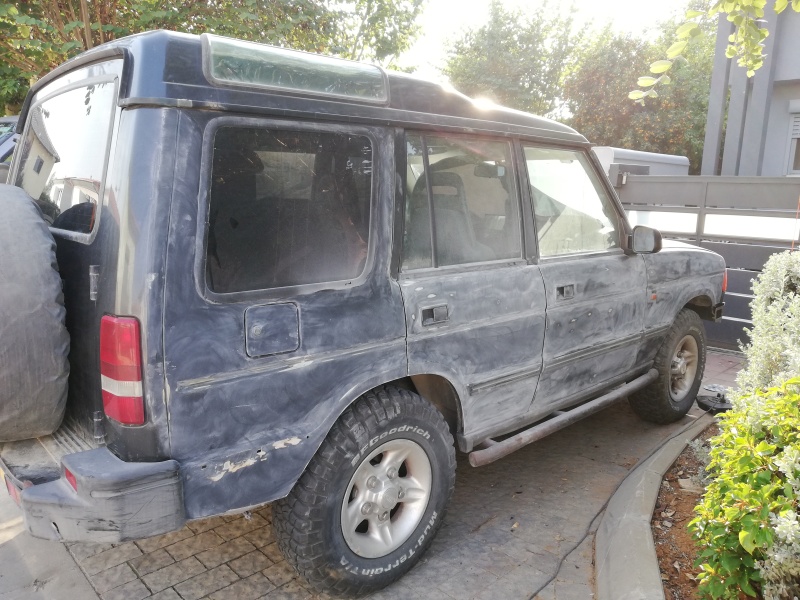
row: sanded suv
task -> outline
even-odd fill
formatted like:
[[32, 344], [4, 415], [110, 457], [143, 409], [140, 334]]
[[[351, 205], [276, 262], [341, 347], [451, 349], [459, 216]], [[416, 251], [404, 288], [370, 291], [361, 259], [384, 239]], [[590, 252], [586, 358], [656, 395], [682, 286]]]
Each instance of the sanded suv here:
[[3, 444], [0, 465], [34, 535], [52, 539], [114, 542], [164, 533], [191, 519], [236, 512], [274, 500], [274, 526], [282, 549], [300, 573], [320, 590], [357, 594], [382, 587], [408, 571], [431, 543], [453, 490], [456, 448], [481, 466], [626, 396], [639, 415], [657, 423], [679, 420], [693, 403], [704, 368], [705, 342], [702, 320], [721, 316], [725, 269], [721, 256], [686, 244], [663, 241], [657, 230], [631, 226], [584, 137], [560, 123], [500, 107], [487, 108], [452, 90], [378, 67], [217, 37], [151, 32], [105, 44], [75, 58], [35, 84], [23, 108], [24, 130], [4, 196], [24, 194], [51, 207], [70, 340], [66, 421], [53, 435]]

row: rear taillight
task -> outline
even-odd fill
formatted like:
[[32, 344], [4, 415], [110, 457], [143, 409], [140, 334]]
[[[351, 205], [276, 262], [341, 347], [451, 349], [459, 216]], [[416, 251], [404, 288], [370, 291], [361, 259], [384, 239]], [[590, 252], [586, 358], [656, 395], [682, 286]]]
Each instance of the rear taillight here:
[[125, 425], [144, 425], [144, 407], [142, 385], [140, 331], [138, 319], [130, 317], [107, 316], [102, 317], [100, 329], [100, 366], [103, 403], [106, 416]]
[[10, 480], [6, 476], [5, 481], [8, 492], [12, 499], [17, 505], [21, 505], [20, 493], [18, 489], [14, 486]]
[[722, 291], [724, 294], [727, 290], [728, 280], [728, 272], [727, 267], [724, 271], [722, 285]]
[[73, 488], [77, 493], [77, 481], [75, 475], [68, 469], [64, 466], [64, 475], [69, 484], [73, 487]]

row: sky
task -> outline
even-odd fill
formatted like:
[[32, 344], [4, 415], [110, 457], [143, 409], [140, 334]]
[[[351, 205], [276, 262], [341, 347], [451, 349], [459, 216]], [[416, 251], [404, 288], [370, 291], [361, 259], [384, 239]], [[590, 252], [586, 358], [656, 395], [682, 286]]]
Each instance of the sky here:
[[[415, 44], [400, 60], [401, 65], [416, 66], [417, 75], [440, 79], [439, 68], [445, 63], [448, 40], [458, 39], [463, 31], [481, 26], [488, 16], [489, 0], [428, 0], [420, 19], [421, 33]], [[600, 31], [608, 22], [619, 32], [645, 35], [648, 30], [659, 22], [684, 12], [689, 0], [661, 0], [657, 2], [650, 0], [573, 0], [576, 9], [575, 18], [578, 26], [587, 25]], [[507, 7], [525, 10], [540, 6], [545, 0], [501, 0]], [[550, 0], [549, 6], [567, 10], [571, 3], [560, 0]]]

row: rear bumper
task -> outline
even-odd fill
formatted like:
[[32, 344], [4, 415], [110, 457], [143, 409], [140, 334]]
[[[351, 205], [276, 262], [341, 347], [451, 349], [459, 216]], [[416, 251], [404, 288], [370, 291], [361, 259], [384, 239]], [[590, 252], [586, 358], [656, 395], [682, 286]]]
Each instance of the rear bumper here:
[[36, 537], [61, 541], [118, 542], [161, 534], [178, 529], [186, 522], [179, 466], [175, 460], [145, 463], [126, 462], [119, 459], [105, 447], [63, 456], [62, 465], [75, 476], [77, 492], [64, 476], [49, 482], [34, 485], [18, 480], [4, 464], [0, 464], [7, 479], [7, 487], [15, 487], [27, 529]]

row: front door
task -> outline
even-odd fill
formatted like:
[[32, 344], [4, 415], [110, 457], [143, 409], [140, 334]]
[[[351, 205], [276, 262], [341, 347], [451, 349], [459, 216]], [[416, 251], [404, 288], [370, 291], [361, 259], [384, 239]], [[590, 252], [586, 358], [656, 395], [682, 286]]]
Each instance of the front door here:
[[624, 221], [584, 152], [524, 144], [523, 148], [534, 209], [541, 270], [547, 296], [547, 320], [543, 356], [543, 372], [535, 397], [533, 411], [544, 414], [594, 395], [603, 388], [630, 375], [642, 340], [646, 287], [646, 272], [642, 256], [626, 255], [621, 248], [621, 238], [625, 234]]
[[528, 411], [541, 370], [545, 307], [544, 286], [537, 267], [526, 259], [522, 244], [519, 191], [512, 160], [512, 145], [509, 141], [461, 136], [408, 134], [407, 139], [406, 214], [402, 269], [400, 281], [406, 312], [409, 374], [438, 374], [453, 383], [461, 401], [466, 445], [502, 430]]

